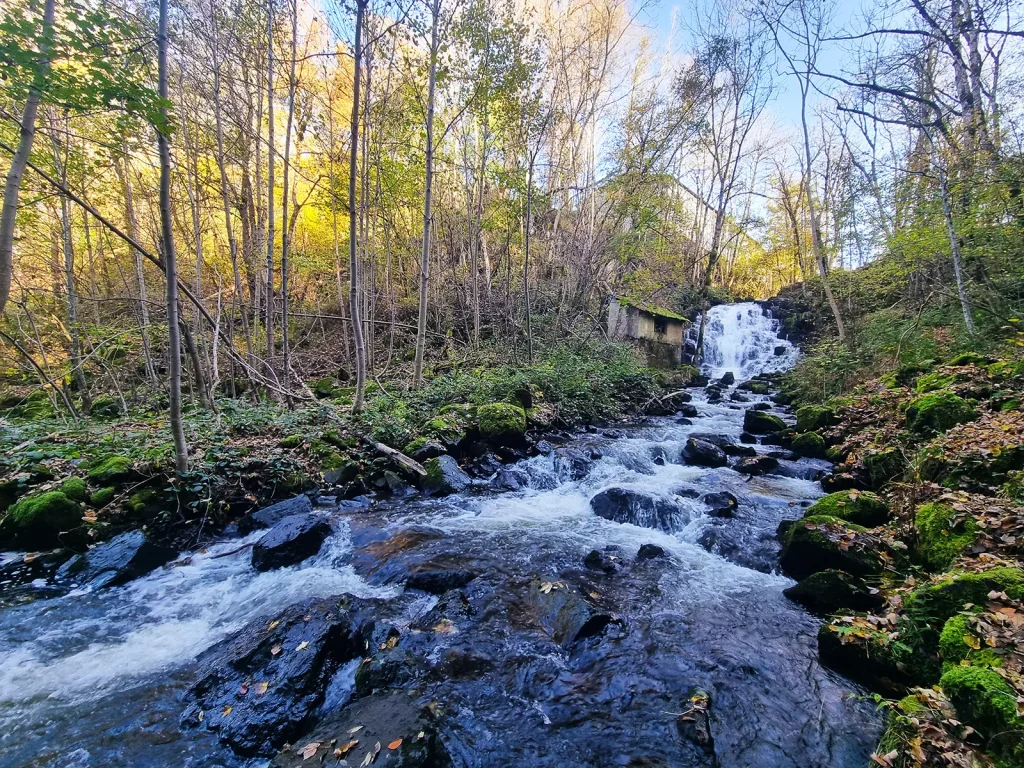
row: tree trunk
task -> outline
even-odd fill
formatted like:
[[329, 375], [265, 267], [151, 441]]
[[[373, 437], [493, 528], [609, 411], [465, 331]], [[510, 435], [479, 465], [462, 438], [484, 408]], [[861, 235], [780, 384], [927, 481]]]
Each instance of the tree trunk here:
[[275, 153], [274, 99], [273, 42], [273, 0], [268, 0], [267, 11], [267, 87], [268, 109], [268, 158], [266, 264], [265, 329], [267, 340], [267, 365], [272, 366], [271, 359], [275, 354], [274, 325], [274, 229]]
[[438, 50], [438, 32], [441, 0], [433, 0], [431, 8], [432, 16], [426, 128], [425, 186], [424, 197], [423, 231], [419, 281], [419, 302], [415, 357], [414, 386], [419, 386], [423, 382], [429, 279], [430, 241], [432, 216], [433, 157], [434, 153], [433, 130]]
[[357, 203], [356, 198], [358, 167], [358, 149], [360, 110], [359, 106], [362, 47], [361, 37], [366, 0], [356, 0], [356, 20], [354, 36], [354, 62], [352, 108], [350, 127], [351, 136], [350, 143], [348, 202], [349, 222], [349, 263], [350, 279], [349, 300], [350, 322], [353, 334], [356, 374], [356, 390], [352, 409], [355, 414], [363, 409], [366, 375], [366, 360], [361, 317], [357, 241]]
[[976, 328], [973, 320], [971, 307], [963, 276], [961, 252], [952, 214], [946, 170], [935, 159], [933, 146], [932, 155], [932, 163], [935, 168], [939, 178], [942, 209], [950, 245], [958, 296], [961, 306], [966, 328], [971, 335], [976, 334]]
[[[283, 178], [282, 211], [283, 218], [281, 260], [281, 286], [283, 375], [282, 380], [286, 392], [290, 392], [289, 384], [291, 372], [289, 334], [289, 294], [288, 289], [289, 255], [292, 233], [292, 227], [288, 225], [289, 186], [290, 182], [290, 156], [294, 117], [296, 84], [296, 70], [298, 15], [297, 2], [293, 0], [292, 16], [291, 57], [289, 80], [289, 97], [285, 139]], [[286, 402], [289, 408], [293, 408], [293, 401], [290, 395], [286, 394]]]
[[175, 468], [180, 473], [188, 471], [188, 452], [183, 429], [181, 406], [181, 347], [178, 310], [178, 282], [172, 223], [170, 194], [171, 162], [169, 138], [166, 133], [168, 125], [168, 72], [167, 59], [168, 37], [168, 0], [159, 0], [158, 51], [158, 79], [159, 95], [162, 102], [160, 109], [163, 124], [158, 132], [158, 142], [160, 158], [160, 204], [164, 262], [166, 277], [166, 291], [169, 367], [169, 417], [175, 450]]
[[2, 314], [9, 297], [13, 274], [13, 242], [21, 180], [30, 157], [35, 134], [35, 124], [42, 91], [50, 69], [49, 51], [55, 12], [55, 0], [46, 0], [43, 13], [38, 65], [33, 83], [29, 90], [21, 120], [19, 143], [11, 161], [6, 180], [2, 208], [0, 212], [0, 316]]

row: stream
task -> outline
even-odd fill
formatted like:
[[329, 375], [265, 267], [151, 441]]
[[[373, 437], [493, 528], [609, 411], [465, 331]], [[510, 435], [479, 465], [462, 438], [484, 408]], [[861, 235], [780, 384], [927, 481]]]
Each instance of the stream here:
[[[455, 766], [706, 766], [682, 743], [675, 724], [695, 686], [710, 692], [714, 751], [720, 766], [864, 768], [880, 729], [880, 718], [855, 684], [818, 665], [816, 635], [820, 621], [781, 594], [793, 581], [778, 573], [776, 528], [823, 493], [815, 479], [830, 466], [814, 459], [781, 460], [775, 473], [750, 478], [731, 469], [685, 466], [679, 456], [689, 435], [706, 432], [739, 444], [745, 408], [769, 398], [745, 393], [750, 402], [733, 402], [731, 386], [721, 401], [709, 403], [706, 389], [692, 388], [693, 419], [666, 416], [574, 434], [551, 451], [505, 467], [499, 474], [506, 482], [445, 498], [392, 500], [365, 507], [327, 507], [335, 528], [319, 554], [296, 566], [260, 573], [251, 568], [249, 549], [232, 552], [261, 535], [225, 540], [124, 586], [69, 594], [3, 609], [0, 618], [0, 766], [212, 766], [257, 768], [268, 760], [238, 757], [210, 731], [180, 727], [186, 692], [197, 678], [196, 656], [251, 622], [306, 599], [344, 594], [377, 599], [385, 618], [403, 631], [437, 606], [439, 597], [401, 587], [408, 573], [426, 568], [467, 569], [479, 575], [463, 588], [467, 617], [425, 653], [429, 662], [471, 653], [474, 673], [427, 676], [421, 685], [448, 712], [439, 734]], [[737, 382], [794, 364], [797, 353], [757, 304], [716, 306], [708, 315], [705, 372], [714, 379], [733, 371]], [[538, 629], [523, 609], [525, 593], [535, 581], [572, 585], [615, 619], [603, 632], [564, 648]], [[589, 500], [611, 487], [640, 492], [672, 507], [673, 514], [659, 529], [599, 517]], [[325, 713], [342, 707], [353, 695], [353, 665], [338, 670], [320, 707]], [[726, 490], [739, 500], [734, 517], [713, 517], [703, 496]], [[583, 558], [596, 549], [613, 565], [605, 570], [585, 567]], [[639, 560], [636, 552], [647, 543], [663, 548], [666, 556]], [[754, 445], [758, 454], [779, 451], [776, 446]]]

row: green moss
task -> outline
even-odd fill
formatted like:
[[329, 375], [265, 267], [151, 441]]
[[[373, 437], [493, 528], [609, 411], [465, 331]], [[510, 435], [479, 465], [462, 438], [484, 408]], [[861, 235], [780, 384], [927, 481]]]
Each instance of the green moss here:
[[943, 690], [956, 709], [958, 718], [975, 728], [988, 741], [987, 750], [1000, 754], [1020, 756], [1021, 748], [1020, 732], [1024, 727], [1024, 719], [1017, 716], [1016, 693], [998, 673], [988, 668], [972, 666], [951, 666], [941, 677], [940, 684]]
[[791, 444], [791, 450], [801, 456], [816, 458], [825, 458], [827, 451], [827, 447], [824, 440], [821, 435], [815, 432], [807, 432], [794, 437]]
[[918, 377], [915, 385], [915, 389], [919, 394], [923, 394], [938, 390], [947, 388], [956, 382], [956, 377], [952, 375], [939, 373], [938, 371]]
[[128, 509], [137, 515], [144, 515], [154, 510], [154, 503], [157, 499], [158, 495], [157, 491], [153, 489], [142, 489], [130, 495], [127, 503]]
[[805, 512], [805, 518], [826, 515], [861, 526], [873, 527], [886, 523], [891, 516], [887, 505], [874, 493], [863, 491], [841, 491], [823, 496]]
[[906, 462], [902, 453], [898, 448], [889, 448], [868, 454], [863, 457], [863, 461], [870, 485], [875, 488], [879, 488], [886, 483], [901, 475], [905, 470]]
[[114, 487], [105, 487], [99, 489], [91, 494], [89, 501], [92, 506], [96, 508], [102, 508], [112, 501], [117, 491]]
[[915, 695], [909, 695], [890, 707], [886, 720], [886, 728], [881, 737], [875, 750], [877, 755], [887, 755], [895, 751], [898, 756], [889, 764], [894, 768], [916, 768], [920, 765], [914, 758], [909, 745], [912, 740], [918, 737], [918, 731], [911, 718], [922, 719], [926, 717], [929, 710]]
[[966, 603], [982, 604], [992, 590], [1004, 592], [1012, 599], [1021, 599], [1024, 595], [1024, 570], [1008, 567], [995, 567], [979, 573], [965, 573], [949, 575], [941, 581], [923, 585], [907, 596], [904, 602], [905, 613], [909, 620], [925, 630], [921, 639], [928, 649], [937, 647], [939, 631], [948, 619], [961, 611]]
[[980, 367], [987, 365], [992, 362], [990, 358], [984, 356], [973, 352], [967, 352], [956, 356], [947, 363], [951, 366], [960, 366], [975, 365]]
[[918, 508], [915, 518], [915, 524], [918, 530], [917, 555], [928, 570], [939, 571], [948, 569], [956, 559], [969, 547], [973, 544], [977, 536], [978, 527], [973, 517], [969, 515], [960, 515], [949, 506], [938, 503], [929, 503]]
[[954, 426], [977, 419], [979, 414], [967, 401], [948, 391], [938, 391], [919, 397], [908, 406], [906, 413], [907, 428], [918, 434], [926, 436], [943, 433]]
[[324, 377], [313, 382], [311, 388], [315, 396], [319, 399], [328, 399], [334, 396], [339, 386], [338, 382], [332, 377]]
[[1011, 398], [1001, 403], [1000, 408], [1001, 411], [1007, 411], [1018, 410], [1020, 406], [1019, 400], [1015, 398]]
[[744, 417], [744, 430], [756, 434], [763, 434], [781, 431], [786, 428], [785, 422], [779, 417], [766, 411], [752, 410], [746, 410]]
[[831, 426], [835, 423], [835, 414], [833, 410], [827, 407], [812, 405], [806, 405], [796, 410], [796, 428], [798, 432], [816, 432], [824, 428]]
[[974, 666], [1002, 666], [1002, 660], [991, 648], [984, 645], [982, 638], [978, 638], [972, 631], [968, 616], [959, 613], [945, 622], [939, 639], [939, 652], [945, 665], [956, 665], [965, 661]]
[[413, 440], [406, 444], [403, 450], [404, 454], [410, 455], [426, 446], [428, 441], [426, 437], [421, 436]]
[[843, 609], [866, 610], [878, 607], [882, 602], [881, 596], [873, 595], [863, 580], [838, 570], [829, 569], [812, 574], [794, 586], [786, 589], [784, 593], [788, 598], [820, 614], [830, 614]]
[[818, 515], [796, 521], [784, 534], [780, 563], [783, 570], [795, 578], [803, 579], [817, 572], [831, 569], [842, 570], [855, 576], [878, 575], [883, 569], [883, 564], [875, 547], [877, 543], [870, 539], [863, 539], [851, 534], [867, 534], [867, 529], [832, 516]]
[[737, 389], [747, 391], [754, 394], [765, 395], [769, 394], [771, 390], [770, 386], [766, 382], [751, 380], [742, 383], [737, 386]]
[[12, 506], [2, 524], [4, 537], [10, 537], [20, 545], [31, 548], [46, 548], [59, 545], [58, 534], [76, 527], [81, 524], [81, 511], [79, 505], [68, 497], [61, 491], [51, 491], [23, 497]]
[[303, 442], [303, 436], [299, 434], [294, 434], [285, 437], [278, 442], [279, 447], [287, 449], [293, 449], [299, 447]]
[[521, 436], [526, 428], [526, 415], [522, 407], [508, 403], [494, 403], [487, 405], [480, 406], [477, 413], [479, 430], [484, 437], [498, 440]]
[[86, 484], [82, 478], [76, 477], [68, 477], [61, 485], [59, 490], [64, 493], [67, 497], [75, 501], [84, 501], [87, 495]]
[[88, 471], [88, 479], [96, 485], [118, 485], [130, 481], [134, 475], [131, 459], [125, 456], [111, 456], [102, 460]]
[[90, 415], [103, 418], [112, 418], [121, 415], [121, 406], [120, 401], [109, 395], [100, 395], [92, 401], [90, 411]]
[[324, 472], [343, 468], [349, 463], [348, 459], [339, 452], [333, 449], [323, 454], [318, 454], [321, 461], [321, 468]]

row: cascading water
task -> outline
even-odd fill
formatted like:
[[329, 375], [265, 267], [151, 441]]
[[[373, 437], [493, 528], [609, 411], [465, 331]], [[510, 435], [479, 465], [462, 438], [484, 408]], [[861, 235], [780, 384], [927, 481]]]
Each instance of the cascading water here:
[[732, 371], [739, 382], [759, 373], [784, 371], [794, 364], [799, 351], [789, 342], [779, 337], [780, 323], [753, 301], [715, 306], [708, 311], [704, 343], [702, 371], [711, 378], [717, 378]]
[[[225, 541], [187, 561], [102, 593], [78, 592], [0, 611], [0, 766], [262, 766], [264, 761], [237, 758], [210, 731], [180, 729], [181, 697], [196, 678], [195, 655], [247, 622], [311, 596], [348, 592], [382, 599], [385, 620], [401, 628], [400, 649], [409, 638], [430, 648], [423, 662], [433, 670], [416, 685], [444, 709], [443, 739], [456, 767], [646, 765], [705, 768], [710, 758], [684, 749], [675, 721], [695, 686], [711, 692], [716, 759], [721, 766], [861, 768], [867, 762], [879, 724], [870, 704], [850, 696], [851, 685], [818, 667], [815, 620], [781, 595], [789, 580], [773, 571], [777, 556], [776, 527], [821, 493], [813, 478], [827, 463], [782, 457], [774, 474], [750, 478], [728, 468], [686, 466], [679, 456], [688, 437], [699, 433], [738, 444], [746, 406], [725, 399], [709, 403], [704, 390], [692, 390], [696, 418], [660, 417], [629, 427], [578, 435], [557, 450], [504, 467], [489, 489], [439, 500], [416, 499], [378, 504], [367, 511], [333, 510], [338, 531], [319, 555], [297, 566], [257, 575], [249, 566], [245, 540]], [[709, 373], [735, 372], [737, 380], [789, 365], [797, 354], [755, 304], [738, 304], [712, 309], [708, 330]], [[567, 648], [552, 641], [531, 617], [526, 591], [534, 580], [571, 586], [616, 619], [604, 632]], [[397, 586], [409, 571], [431, 565], [469, 569], [480, 575], [462, 590], [469, 608], [437, 633], [407, 627], [438, 600]], [[621, 523], [596, 515], [590, 500], [612, 488], [673, 511], [668, 518], [624, 510]], [[351, 664], [327, 693], [322, 712], [344, 705], [351, 696]], [[731, 492], [739, 502], [728, 518], [714, 515], [705, 494]], [[588, 570], [582, 559], [595, 548], [612, 559], [609, 571]], [[641, 561], [636, 554], [642, 544], [660, 545], [668, 557]], [[469, 654], [477, 661], [451, 675], [446, 660]], [[759, 455], [776, 449], [756, 444]]]

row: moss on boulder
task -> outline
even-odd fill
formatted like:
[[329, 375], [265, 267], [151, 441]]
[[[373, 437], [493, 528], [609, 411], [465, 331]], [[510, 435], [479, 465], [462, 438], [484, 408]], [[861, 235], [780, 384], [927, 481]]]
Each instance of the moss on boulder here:
[[892, 638], [890, 633], [873, 628], [868, 622], [861, 620], [852, 624], [843, 622], [826, 623], [821, 626], [818, 633], [818, 645], [819, 655], [822, 663], [875, 690], [891, 694], [904, 693], [907, 686], [917, 681], [920, 677], [919, 666], [921, 660], [912, 647]]
[[872, 492], [851, 490], [832, 493], [819, 499], [805, 512], [805, 518], [826, 515], [853, 523], [859, 526], [872, 527], [884, 524], [890, 519], [891, 514], [885, 502]]
[[910, 718], [921, 719], [927, 718], [929, 710], [915, 695], [908, 695], [890, 707], [886, 719], [886, 728], [881, 737], [875, 750], [876, 755], [889, 755], [895, 751], [896, 757], [886, 763], [893, 768], [917, 768], [921, 764], [914, 758], [914, 754], [909, 745], [912, 740], [918, 737], [918, 729]]
[[770, 393], [771, 389], [768, 383], [766, 382], [754, 380], [749, 380], [738, 385], [736, 389], [747, 391], [753, 393], [753, 394], [766, 395]]
[[942, 571], [948, 569], [957, 557], [973, 544], [977, 537], [978, 527], [973, 517], [968, 514], [960, 515], [952, 507], [939, 503], [929, 503], [918, 508], [915, 518], [915, 525], [918, 531], [916, 554], [924, 566], [933, 571]]
[[783, 547], [780, 556], [780, 566], [787, 573], [797, 579], [803, 579], [817, 572], [832, 569], [839, 569], [856, 576], [876, 575], [883, 570], [883, 563], [878, 551], [878, 540], [867, 534], [867, 529], [832, 516], [818, 515], [798, 520], [790, 526], [783, 537]]
[[86, 482], [81, 478], [72, 476], [65, 479], [61, 485], [59, 490], [65, 494], [68, 498], [79, 502], [84, 501], [87, 495]]
[[111, 502], [116, 494], [116, 488], [108, 486], [97, 490], [90, 495], [89, 500], [90, 505], [96, 508], [102, 508]]
[[303, 436], [300, 434], [294, 434], [285, 437], [279, 441], [278, 446], [285, 449], [293, 449], [299, 447], [303, 442]]
[[136, 476], [133, 468], [131, 459], [125, 456], [115, 456], [107, 457], [91, 468], [88, 474], [88, 479], [95, 484], [104, 486], [113, 485], [119, 485], [130, 481]]
[[1001, 676], [990, 668], [960, 665], [949, 667], [941, 677], [940, 684], [943, 690], [956, 709], [958, 718], [975, 728], [988, 742], [986, 746], [988, 751], [1014, 758], [1012, 765], [1019, 765], [1018, 759], [1024, 756], [1024, 741], [1021, 736], [1024, 731], [1024, 719], [1017, 715], [1017, 694]]
[[765, 434], [778, 432], [786, 428], [786, 424], [779, 416], [760, 410], [749, 409], [745, 412], [743, 427], [744, 431], [754, 434]]
[[973, 352], [964, 352], [949, 360], [948, 365], [953, 366], [960, 366], [975, 365], [980, 367], [985, 366], [993, 362], [992, 359], [980, 354]]
[[975, 666], [1002, 666], [1002, 660], [991, 648], [984, 645], [983, 639], [973, 633], [968, 615], [958, 614], [946, 621], [939, 638], [939, 651], [946, 670], [949, 665], [958, 665], [965, 662]]
[[505, 442], [521, 438], [526, 428], [526, 414], [522, 407], [509, 403], [495, 403], [487, 405], [480, 406], [477, 412], [479, 432], [486, 438], [499, 442]]
[[906, 422], [909, 429], [922, 436], [940, 434], [959, 424], [972, 421], [978, 418], [978, 412], [966, 400], [946, 390], [942, 390], [924, 395], [911, 402], [906, 411]]
[[59, 533], [76, 527], [81, 524], [81, 510], [78, 504], [61, 491], [51, 491], [23, 497], [10, 508], [0, 527], [4, 539], [9, 539], [21, 546], [40, 549], [59, 545]]
[[889, 448], [866, 454], [862, 459], [869, 484], [874, 488], [880, 488], [886, 483], [902, 475], [906, 467], [906, 461], [901, 451], [897, 448]]
[[796, 410], [796, 428], [798, 432], [816, 432], [824, 428], [831, 426], [835, 423], [835, 412], [830, 408], [822, 406], [812, 405], [805, 405]]
[[956, 376], [935, 371], [919, 377], [915, 384], [915, 391], [920, 394], [923, 394], [935, 391], [945, 389], [956, 383]]
[[838, 570], [828, 569], [811, 575], [797, 584], [784, 590], [784, 594], [790, 599], [817, 613], [827, 615], [843, 609], [865, 611], [874, 609], [882, 605], [883, 601], [880, 595], [872, 592], [865, 582], [859, 578]]
[[806, 432], [793, 438], [790, 448], [795, 453], [801, 456], [812, 458], [825, 458], [827, 453], [827, 447], [825, 442], [821, 435], [816, 432]]
[[1005, 592], [1010, 599], [1018, 600], [1024, 597], [1024, 570], [1001, 566], [977, 573], [948, 574], [941, 580], [920, 586], [904, 599], [905, 616], [918, 628], [921, 643], [930, 651], [937, 650], [939, 633], [947, 620], [961, 611], [966, 604], [983, 604], [991, 591]]

